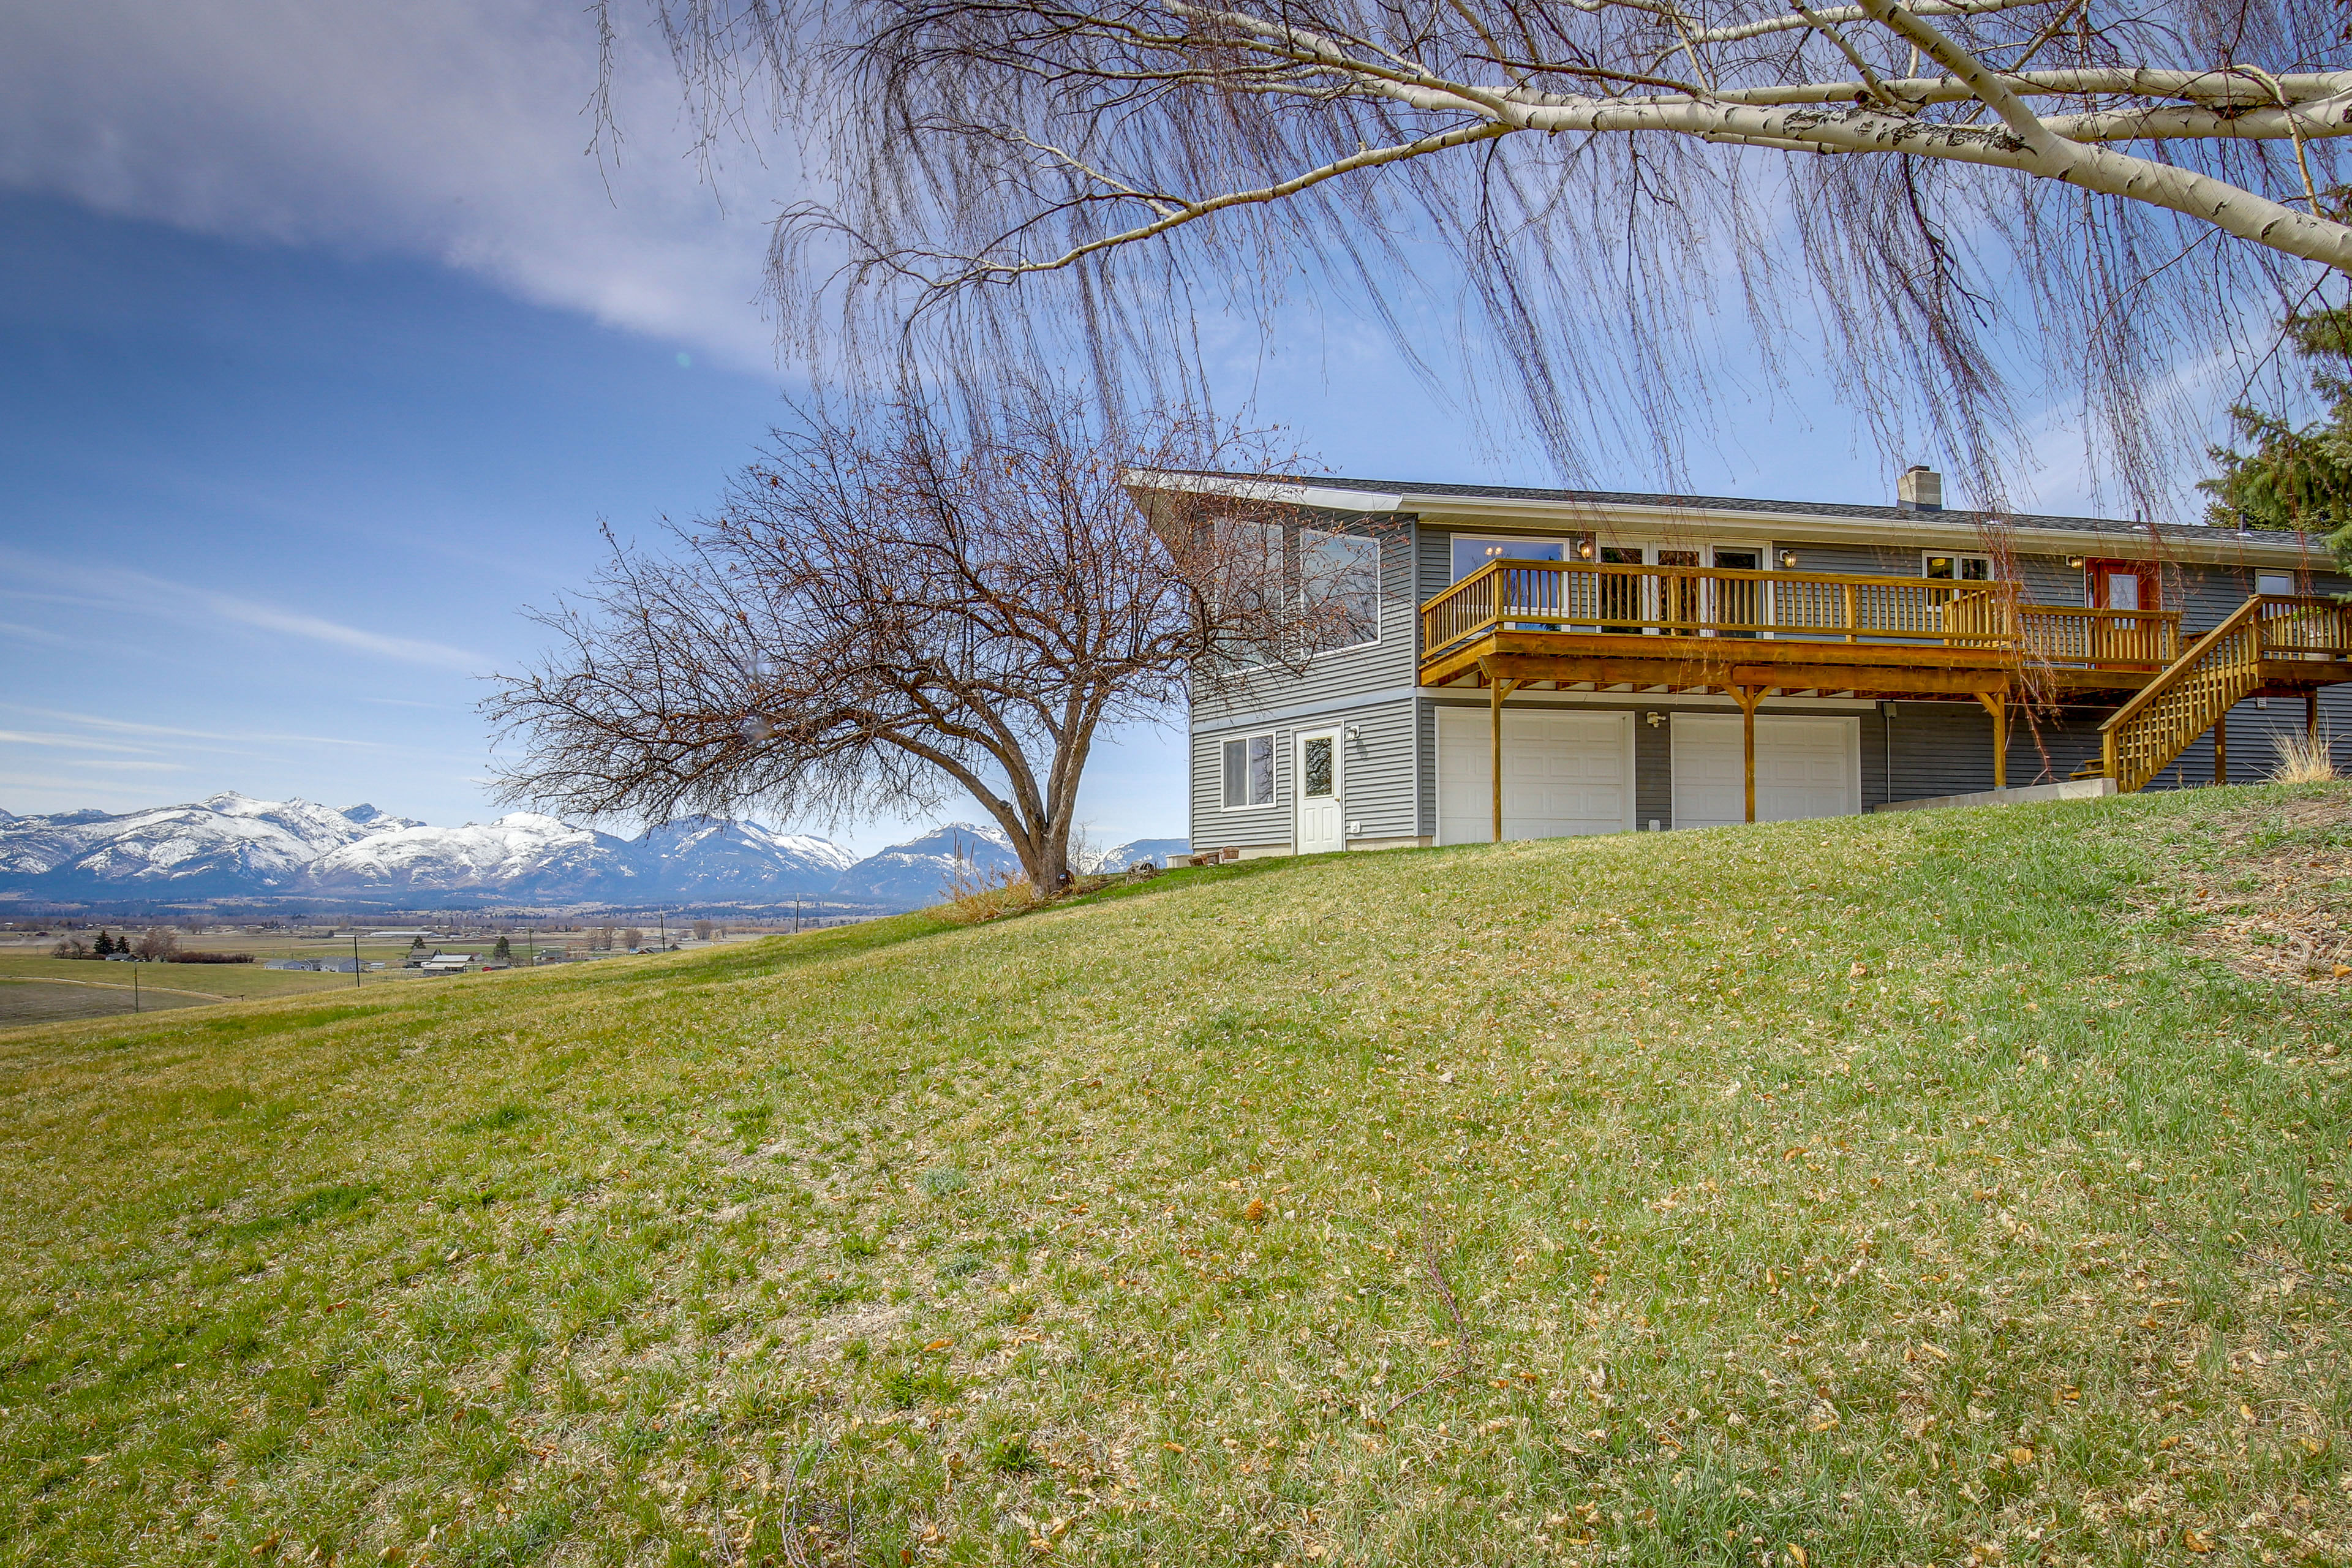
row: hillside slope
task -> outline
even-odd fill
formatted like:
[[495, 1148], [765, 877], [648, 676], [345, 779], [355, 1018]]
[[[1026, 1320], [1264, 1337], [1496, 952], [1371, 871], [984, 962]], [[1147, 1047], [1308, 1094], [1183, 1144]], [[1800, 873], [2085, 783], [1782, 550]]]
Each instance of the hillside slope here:
[[2352, 1292], [2342, 986], [2327, 963], [2259, 980], [2228, 967], [2238, 926], [2203, 912], [2264, 877], [2302, 877], [2303, 907], [2340, 914], [2352, 796], [2333, 789], [2237, 791], [1182, 870], [1070, 909], [964, 930], [919, 915], [713, 953], [58, 1028], [0, 1039], [0, 1312], [14, 1355], [0, 1375], [0, 1563], [1746, 1563], [2336, 1562], [2352, 1552], [2345, 1359]]

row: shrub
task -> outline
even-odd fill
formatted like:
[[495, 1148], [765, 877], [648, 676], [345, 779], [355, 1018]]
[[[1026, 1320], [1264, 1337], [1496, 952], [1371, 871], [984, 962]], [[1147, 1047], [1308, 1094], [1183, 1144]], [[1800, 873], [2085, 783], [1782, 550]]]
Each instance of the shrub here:
[[2276, 782], [2286, 784], [2304, 784], [2333, 781], [2340, 775], [2332, 757], [2332, 737], [2325, 728], [2311, 732], [2296, 731], [2274, 736], [2273, 742], [2279, 763], [2271, 776]]
[[191, 951], [179, 952], [170, 956], [168, 962], [178, 963], [215, 964], [241, 964], [255, 962], [252, 953]]

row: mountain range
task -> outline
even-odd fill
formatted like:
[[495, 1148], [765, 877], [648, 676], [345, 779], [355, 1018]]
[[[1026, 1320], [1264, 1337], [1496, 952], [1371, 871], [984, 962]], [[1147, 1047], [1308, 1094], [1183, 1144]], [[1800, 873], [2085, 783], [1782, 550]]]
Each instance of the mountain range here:
[[[338, 810], [299, 799], [268, 802], [229, 792], [192, 803], [117, 814], [91, 810], [23, 817], [0, 811], [0, 903], [337, 899], [407, 908], [522, 903], [549, 906], [687, 904], [755, 906], [810, 899], [889, 910], [938, 902], [952, 880], [1019, 870], [1006, 837], [994, 825], [950, 824], [862, 859], [827, 838], [778, 832], [750, 822], [705, 818], [670, 822], [627, 839], [526, 811], [446, 829], [362, 805]], [[1138, 840], [1098, 858], [1113, 868], [1182, 851], [1183, 840]]]

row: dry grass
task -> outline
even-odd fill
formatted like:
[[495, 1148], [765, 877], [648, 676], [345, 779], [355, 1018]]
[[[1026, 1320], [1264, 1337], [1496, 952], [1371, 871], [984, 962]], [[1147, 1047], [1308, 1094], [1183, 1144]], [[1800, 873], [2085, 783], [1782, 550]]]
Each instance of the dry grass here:
[[957, 872], [950, 879], [941, 914], [951, 925], [971, 925], [1029, 910], [1041, 902], [1036, 889], [1019, 870], [1007, 868], [992, 871], [960, 865]]
[[2341, 776], [2333, 758], [2333, 738], [2324, 727], [2311, 732], [2296, 731], [2275, 735], [2272, 742], [2279, 761], [2271, 776], [2273, 782], [2287, 784], [2307, 784], [2332, 782]]
[[2352, 1126], [2339, 998], [2248, 979], [2189, 950], [2212, 922], [2194, 895], [2268, 855], [2335, 852], [2348, 797], [2326, 787], [2230, 791], [1187, 870], [974, 929], [923, 915], [714, 952], [63, 1029], [0, 1047], [0, 1563], [572, 1564], [1598, 1564], [2335, 1563], [2352, 1552]]
[[2168, 878], [2147, 889], [2143, 903], [2186, 928], [2186, 943], [2248, 977], [2352, 994], [2352, 800], [2333, 790], [2218, 816], [2197, 841], [2169, 846]]

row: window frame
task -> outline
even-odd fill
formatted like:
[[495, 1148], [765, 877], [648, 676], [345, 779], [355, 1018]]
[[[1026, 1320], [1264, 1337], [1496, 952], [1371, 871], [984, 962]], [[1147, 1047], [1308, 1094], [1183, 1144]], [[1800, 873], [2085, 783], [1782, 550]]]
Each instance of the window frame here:
[[[1999, 580], [1992, 556], [1987, 552], [1923, 547], [1920, 553], [1922, 579], [1929, 582], [1948, 583], [1958, 585], [1973, 583], [1991, 583]], [[1955, 574], [1948, 578], [1934, 576], [1929, 570], [1929, 563], [1939, 557], [1955, 562]], [[1985, 570], [1982, 578], [1965, 575], [1966, 565], [1970, 563], [1980, 563]]]
[[1285, 571], [1289, 592], [1303, 594], [1304, 565], [1308, 554], [1309, 535], [1348, 541], [1370, 550], [1371, 589], [1370, 636], [1359, 641], [1318, 647], [1308, 655], [1309, 661], [1328, 655], [1380, 646], [1385, 633], [1387, 552], [1379, 535], [1355, 532], [1343, 526], [1319, 528], [1302, 522], [1296, 525], [1294, 535], [1285, 540], [1289, 561]]
[[[1279, 731], [1265, 729], [1219, 738], [1220, 812], [1261, 811], [1276, 807], [1280, 799]], [[1262, 741], [1265, 745], [1267, 796], [1264, 801], [1234, 803], [1229, 796], [1234, 778], [1230, 759], [1232, 747], [1242, 747], [1241, 761], [1244, 795], [1246, 792], [1250, 743]]]

